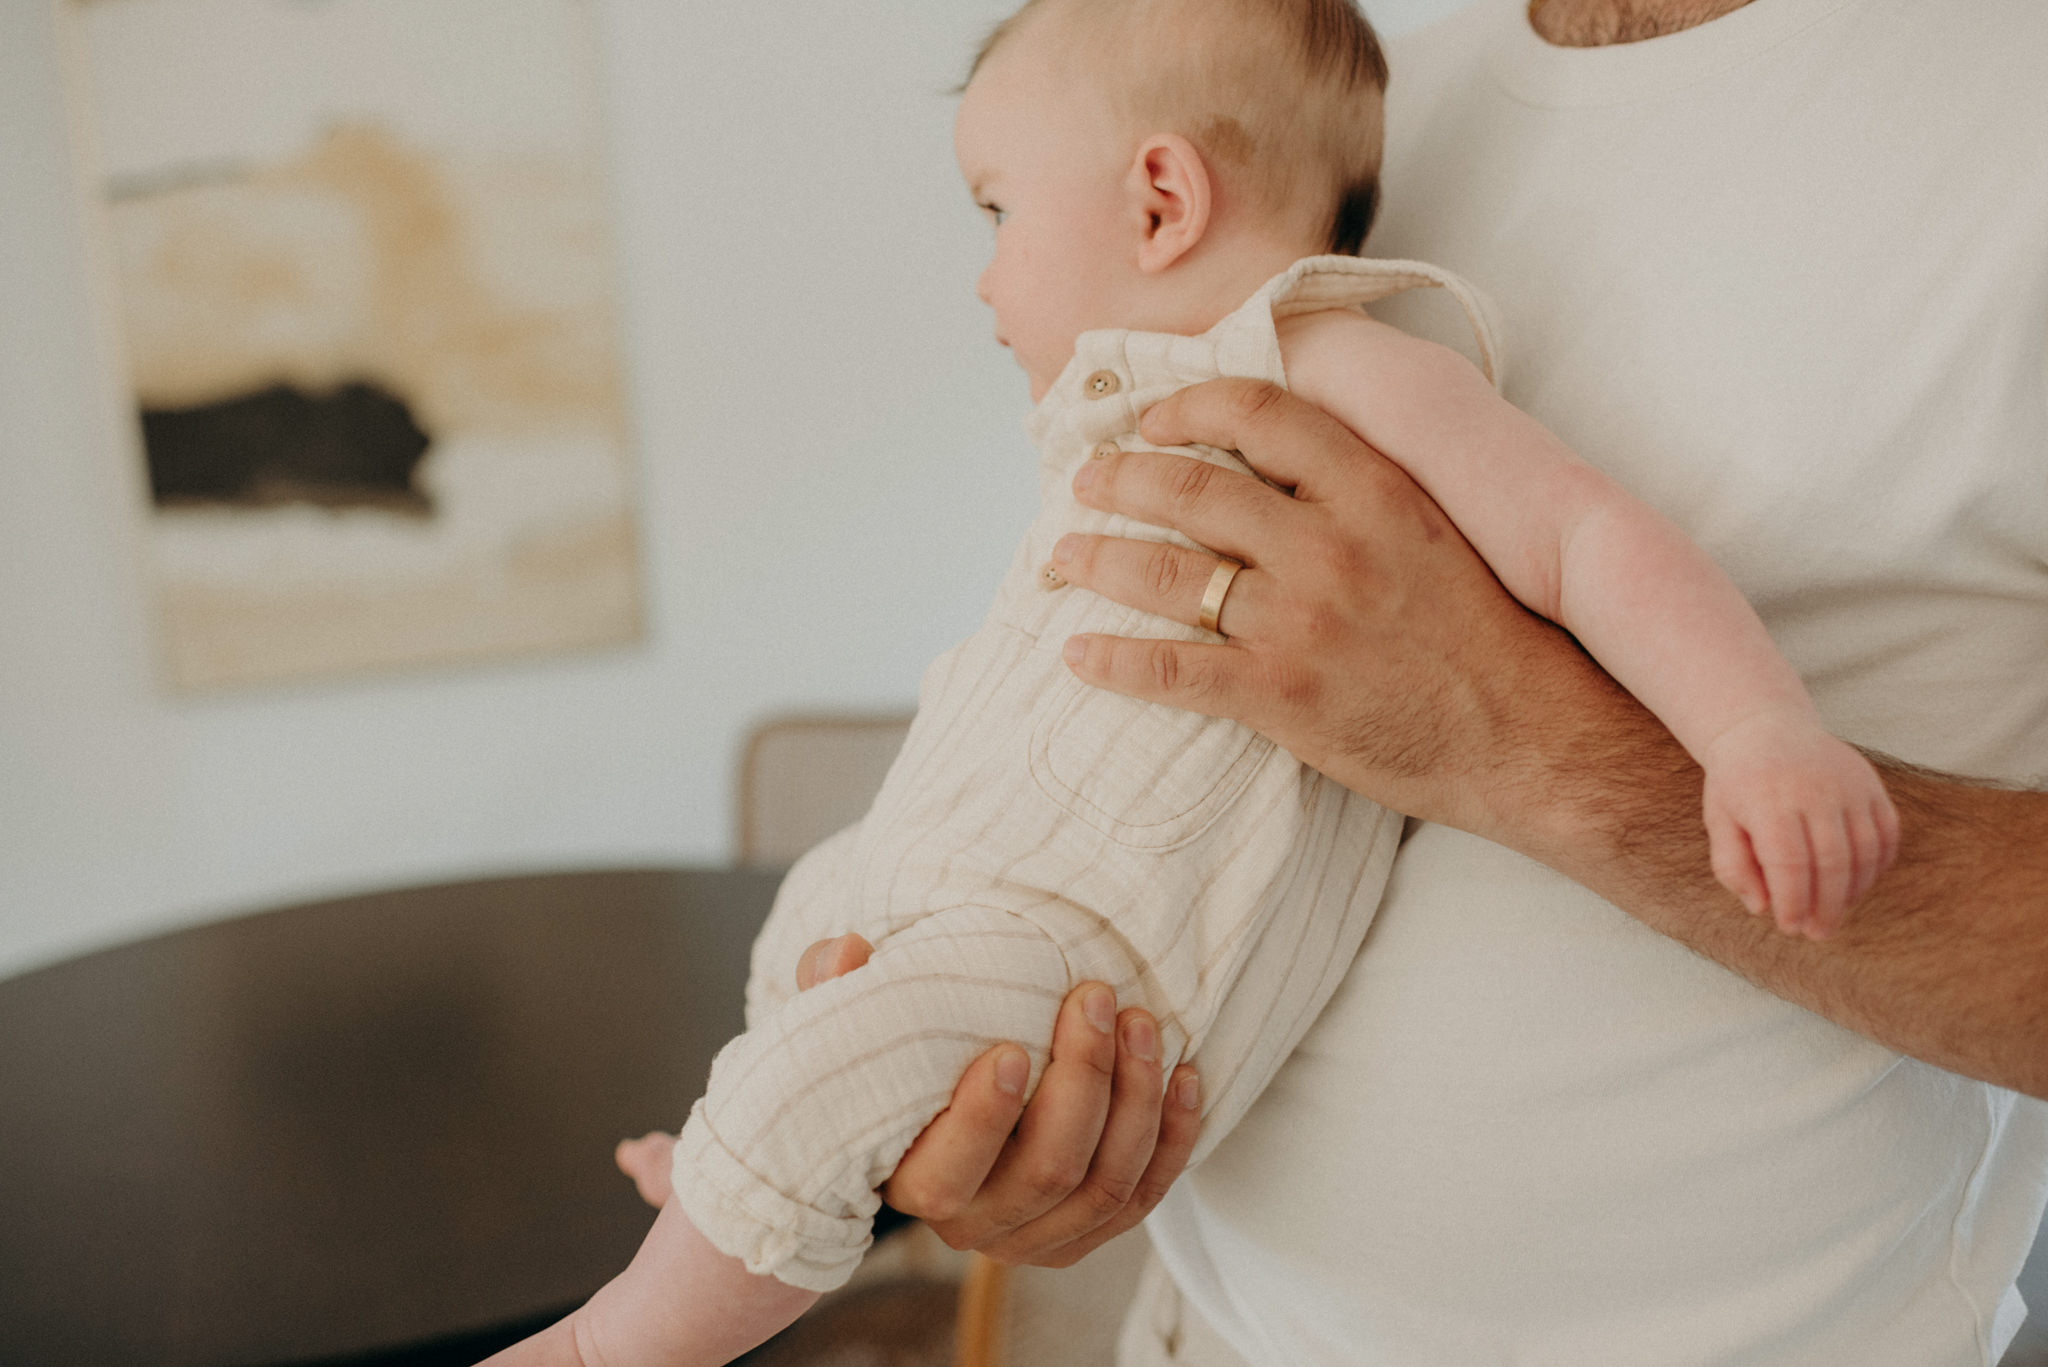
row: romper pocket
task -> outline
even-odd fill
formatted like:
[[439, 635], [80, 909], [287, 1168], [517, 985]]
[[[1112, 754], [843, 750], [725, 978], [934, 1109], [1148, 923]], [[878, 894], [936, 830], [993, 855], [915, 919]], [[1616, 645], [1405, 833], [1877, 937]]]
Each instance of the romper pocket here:
[[1167, 851], [1198, 837], [1245, 790], [1275, 745], [1240, 724], [1144, 702], [1090, 687], [1069, 676], [1048, 700], [1030, 743], [1029, 769], [1039, 789], [1067, 813], [1122, 845], [1139, 850]]

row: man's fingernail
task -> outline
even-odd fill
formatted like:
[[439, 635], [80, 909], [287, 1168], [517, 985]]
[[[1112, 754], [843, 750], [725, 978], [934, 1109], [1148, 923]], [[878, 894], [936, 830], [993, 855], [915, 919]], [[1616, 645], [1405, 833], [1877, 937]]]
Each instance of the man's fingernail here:
[[1059, 538], [1052, 550], [1052, 561], [1057, 564], [1066, 564], [1072, 560], [1076, 552], [1078, 543], [1076, 537], [1070, 534]]
[[1084, 638], [1080, 636], [1069, 637], [1062, 647], [1062, 658], [1068, 665], [1077, 665], [1081, 663], [1086, 651], [1086, 644]]
[[1125, 1023], [1123, 1031], [1123, 1045], [1127, 1052], [1145, 1062], [1156, 1060], [1158, 1049], [1157, 1030], [1151, 1020], [1142, 1016], [1134, 1016]]
[[1083, 464], [1072, 478], [1072, 487], [1077, 493], [1092, 487], [1097, 477], [1098, 466], [1096, 462], [1092, 461]]
[[995, 1068], [996, 1083], [999, 1090], [1010, 1096], [1021, 1096], [1027, 1080], [1029, 1067], [1027, 1058], [1021, 1050], [1010, 1048], [1003, 1051], [998, 1057]]
[[1084, 1013], [1091, 1024], [1101, 1033], [1108, 1034], [1113, 1029], [1115, 1018], [1114, 996], [1106, 988], [1096, 988], [1087, 993], [1083, 1000]]
[[1198, 1076], [1192, 1073], [1183, 1076], [1174, 1089], [1176, 1102], [1184, 1109], [1195, 1110], [1200, 1106], [1200, 1088]]

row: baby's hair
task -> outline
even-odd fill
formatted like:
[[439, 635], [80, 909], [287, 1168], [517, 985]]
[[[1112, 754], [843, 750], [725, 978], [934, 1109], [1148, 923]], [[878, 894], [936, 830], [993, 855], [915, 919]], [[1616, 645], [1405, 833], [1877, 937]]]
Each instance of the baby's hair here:
[[1269, 211], [1294, 221], [1332, 253], [1357, 255], [1377, 210], [1383, 98], [1389, 72], [1378, 38], [1352, 0], [1028, 0], [981, 45], [968, 80], [1006, 40], [1039, 21], [1064, 25], [1083, 78], [1105, 83], [1119, 111], [1143, 132], [1172, 132], [1187, 137], [1221, 174]]

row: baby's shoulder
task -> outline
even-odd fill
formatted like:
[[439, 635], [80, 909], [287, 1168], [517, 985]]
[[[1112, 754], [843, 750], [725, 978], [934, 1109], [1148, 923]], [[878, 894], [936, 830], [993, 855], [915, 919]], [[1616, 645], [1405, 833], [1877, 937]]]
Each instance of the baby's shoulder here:
[[1346, 344], [1394, 346], [1416, 342], [1415, 338], [1374, 318], [1358, 306], [1335, 306], [1282, 313], [1276, 309], [1275, 328], [1283, 349]]
[[1463, 356], [1451, 349], [1413, 335], [1378, 320], [1353, 306], [1296, 313], [1274, 320], [1288, 388], [1309, 397], [1338, 388], [1355, 393], [1361, 384], [1386, 383], [1409, 391], [1436, 382], [1463, 379], [1463, 372], [1478, 373]]

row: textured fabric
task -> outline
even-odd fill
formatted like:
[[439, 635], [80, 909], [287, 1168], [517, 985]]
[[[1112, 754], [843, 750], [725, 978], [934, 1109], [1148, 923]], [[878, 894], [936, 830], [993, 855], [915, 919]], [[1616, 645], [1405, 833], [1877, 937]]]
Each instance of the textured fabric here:
[[[1134, 447], [1143, 408], [1186, 384], [1229, 374], [1283, 381], [1274, 317], [1441, 284], [1464, 309], [1481, 358], [1491, 368], [1498, 350], [1477, 298], [1460, 282], [1422, 264], [1325, 257], [1297, 263], [1203, 336], [1091, 331], [1029, 421], [1042, 455], [1043, 503], [981, 629], [929, 668], [909, 736], [866, 819], [803, 858], [790, 875], [753, 953], [748, 1032], [723, 1050], [675, 1150], [675, 1187], [688, 1215], [720, 1250], [793, 1285], [824, 1290], [843, 1282], [866, 1246], [875, 1192], [976, 1055], [1000, 1040], [1030, 1043], [1035, 1086], [1061, 999], [1075, 983], [1099, 979], [1159, 1019], [1163, 1062], [1200, 1058], [1206, 1119], [1198, 1159], [1228, 1131], [1327, 999], [1365, 933], [1395, 850], [1401, 819], [1323, 779], [1244, 727], [1083, 687], [1060, 660], [1059, 649], [1077, 631], [1203, 639], [1205, 633], [1039, 579], [1054, 541], [1069, 530], [1170, 537], [1078, 506], [1068, 486], [1074, 470], [1104, 440]], [[877, 946], [867, 967], [793, 998], [796, 957], [815, 939], [857, 930]], [[1242, 470], [1234, 456], [1202, 447], [1191, 454]]]
[[[1521, 0], [1492, 1], [1393, 46], [1381, 252], [1423, 254], [1472, 280], [1500, 306], [1510, 344], [1508, 396], [1701, 543], [1738, 582], [1839, 734], [1936, 768], [2041, 784], [2048, 768], [2048, 10], [2034, 1], [1759, 0], [1689, 32], [1610, 49], [1554, 49], [1530, 32]], [[1911, 1061], [1746, 984], [1543, 867], [1455, 830], [1423, 824], [1405, 840], [1373, 928], [1347, 979], [1260, 1100], [1150, 1226], [1191, 1308], [1257, 1367], [1508, 1364], [1524, 1367], [1985, 1367], [2005, 1348], [2022, 1312], [2010, 1289], [2042, 1209], [2048, 1106]], [[1427, 336], [1438, 325], [1421, 295], [1374, 309], [1385, 320]]]

